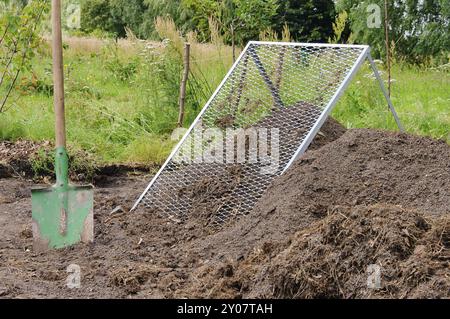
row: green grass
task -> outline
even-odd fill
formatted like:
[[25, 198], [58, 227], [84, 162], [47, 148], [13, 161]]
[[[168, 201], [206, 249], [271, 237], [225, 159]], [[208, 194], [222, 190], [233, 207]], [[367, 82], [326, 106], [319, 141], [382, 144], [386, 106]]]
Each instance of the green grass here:
[[[152, 53], [142, 49], [131, 50], [117, 49], [111, 45], [86, 51], [70, 46], [65, 50], [66, 109], [68, 142], [73, 149], [82, 149], [93, 155], [97, 161], [105, 163], [122, 162], [162, 163], [175, 143], [168, 138], [176, 124], [178, 111], [177, 103], [181, 65], [177, 52], [164, 52], [159, 49]], [[450, 76], [448, 72], [433, 70], [423, 70], [395, 65], [393, 69], [392, 99], [407, 132], [439, 138], [450, 142]], [[53, 103], [51, 93], [51, 59], [46, 49], [33, 62], [34, 81], [30, 74], [24, 74], [24, 78], [10, 100], [12, 106], [7, 112], [0, 114], [0, 139], [54, 140]], [[380, 128], [395, 130], [396, 126], [383, 98], [375, 80], [370, 77], [368, 66], [363, 67], [344, 94], [332, 115], [349, 128], [358, 127]], [[225, 47], [218, 49], [212, 45], [202, 46], [198, 44], [192, 47], [195, 75], [190, 77], [190, 94], [187, 102], [186, 127], [191, 122], [224, 76], [231, 64], [229, 48]]]
[[[100, 163], [125, 162], [162, 163], [175, 143], [169, 139], [171, 131], [176, 125], [178, 110], [179, 71], [181, 67], [175, 57], [149, 53], [143, 51], [131, 52], [110, 45], [95, 52], [81, 52], [70, 47], [64, 51], [65, 65], [65, 93], [67, 140], [74, 149], [82, 149], [94, 155]], [[0, 138], [13, 140], [19, 138], [35, 140], [54, 140], [54, 130], [53, 103], [51, 95], [33, 82], [45, 83], [51, 87], [51, 58], [47, 55], [40, 55], [33, 63], [34, 78], [29, 74], [24, 74], [18, 88], [10, 98], [10, 110], [0, 115]], [[190, 123], [210, 95], [209, 88], [193, 87], [198, 90], [203, 90], [197, 100], [187, 99], [185, 126]], [[209, 78], [202, 79], [215, 87], [221, 79], [222, 74], [213, 73], [208, 69]], [[191, 76], [192, 82], [199, 80]]]
[[[409, 67], [402, 67], [395, 65], [392, 72], [392, 87], [391, 99], [405, 129], [409, 133], [427, 136], [445, 140], [450, 144], [450, 73], [436, 70], [425, 70]], [[396, 130], [397, 127], [393, 117], [388, 109], [387, 104], [379, 88], [378, 83], [371, 75], [371, 71], [366, 64], [359, 72], [338, 103], [332, 114], [338, 120], [348, 128], [359, 128], [364, 127]]]

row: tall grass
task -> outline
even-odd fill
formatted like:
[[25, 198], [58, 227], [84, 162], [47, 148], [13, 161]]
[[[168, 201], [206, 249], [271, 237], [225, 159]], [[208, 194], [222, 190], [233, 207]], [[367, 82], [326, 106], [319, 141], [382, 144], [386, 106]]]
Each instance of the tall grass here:
[[[232, 52], [230, 47], [224, 45], [219, 35], [212, 32], [211, 44], [198, 43], [195, 32], [182, 37], [172, 21], [165, 19], [156, 19], [156, 30], [163, 41], [159, 43], [127, 39], [117, 42], [112, 40], [80, 39], [65, 39], [64, 62], [65, 75], [68, 142], [73, 149], [81, 148], [94, 155], [99, 162], [124, 162], [161, 163], [166, 157], [174, 143], [168, 138], [177, 121], [179, 84], [181, 79], [183, 45], [185, 41], [191, 42], [191, 71], [189, 75], [185, 126], [189, 125], [225, 75], [232, 63]], [[419, 69], [400, 64], [393, 67], [392, 100], [407, 131], [411, 133], [425, 135], [450, 141], [450, 78], [448, 69]], [[49, 48], [44, 46], [35, 59], [32, 71], [22, 74], [19, 87], [14, 93], [11, 101], [16, 104], [7, 112], [0, 115], [0, 139], [25, 138], [35, 140], [54, 139], [54, 122], [51, 89], [51, 60]], [[396, 129], [395, 123], [387, 108], [386, 103], [368, 67], [364, 66], [340, 100], [332, 115], [348, 127], [364, 127]], [[210, 21], [211, 29], [214, 30], [214, 21]], [[267, 32], [264, 36], [278, 36]], [[281, 35], [289, 40], [289, 33]]]
[[[406, 131], [413, 134], [424, 135], [445, 140], [450, 144], [450, 74], [448, 70], [442, 69], [422, 69], [405, 65], [398, 64], [393, 66], [391, 87], [392, 91], [391, 99], [402, 123]], [[344, 94], [333, 112], [333, 116], [349, 128], [364, 127], [394, 130], [398, 128], [388, 108], [386, 101], [372, 72], [368, 65], [364, 65]], [[378, 66], [384, 76], [383, 65], [379, 61]]]
[[[157, 30], [164, 41], [162, 43], [134, 40], [119, 41], [109, 40], [64, 38], [64, 61], [67, 127], [68, 141], [72, 147], [83, 149], [95, 155], [99, 162], [163, 162], [174, 143], [168, 137], [176, 126], [178, 113], [178, 96], [182, 67], [182, 51], [185, 40], [170, 20], [160, 19], [156, 21]], [[33, 140], [54, 139], [54, 124], [52, 100], [51, 94], [45, 93], [41, 86], [52, 89], [50, 49], [46, 43], [33, 63], [33, 70], [22, 75], [21, 88], [15, 91], [12, 100], [15, 105], [7, 112], [0, 115], [0, 138], [5, 139], [27, 138]], [[185, 126], [189, 125], [216, 87], [231, 64], [231, 49], [222, 45], [204, 45], [197, 42], [194, 34], [190, 34], [191, 48], [191, 73], [189, 77], [187, 92]]]

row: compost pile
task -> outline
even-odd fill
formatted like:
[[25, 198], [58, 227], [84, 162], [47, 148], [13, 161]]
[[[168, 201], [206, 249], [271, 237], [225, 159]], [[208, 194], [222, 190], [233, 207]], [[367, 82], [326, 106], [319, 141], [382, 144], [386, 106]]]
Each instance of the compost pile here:
[[[298, 298], [331, 297], [450, 297], [450, 147], [444, 142], [404, 134], [364, 129], [348, 130], [342, 137], [316, 151], [308, 152], [284, 175], [278, 178], [268, 190], [250, 215], [242, 218], [236, 226], [211, 238], [209, 243], [198, 248], [198, 252], [225, 243], [227, 253], [221, 255], [217, 264], [209, 265], [198, 274], [204, 277], [201, 283], [194, 281], [192, 292], [201, 291], [215, 297], [267, 297]], [[381, 267], [382, 289], [367, 289], [367, 267], [374, 264]], [[227, 269], [225, 277], [222, 269]]]
[[[189, 222], [205, 226], [201, 230], [209, 233], [214, 232], [217, 228], [229, 223], [229, 218], [234, 219], [237, 212], [247, 207], [252, 207], [255, 198], [260, 197], [254, 184], [257, 179], [260, 187], [267, 187], [270, 181], [264, 173], [259, 173], [261, 167], [254, 164], [232, 164], [224, 165], [203, 163], [201, 164], [192, 164], [186, 167], [177, 175], [164, 177], [168, 179], [182, 178], [183, 182], [181, 187], [176, 191], [177, 197], [173, 196], [172, 192], [163, 200], [168, 202], [179, 201], [190, 203], [189, 209], [181, 217]], [[290, 158], [292, 151], [296, 149], [302, 136], [306, 136], [312, 121], [308, 116], [320, 114], [320, 110], [313, 105], [305, 102], [300, 102], [290, 107], [276, 110], [253, 126], [256, 128], [260, 127], [268, 129], [279, 128], [279, 152], [282, 159]], [[309, 149], [316, 149], [338, 138], [345, 132], [345, 128], [332, 118], [330, 116], [325, 122], [316, 138], [312, 142]], [[249, 148], [248, 140], [245, 146], [247, 153]], [[283, 162], [279, 168], [284, 169]], [[174, 209], [173, 214], [179, 213]], [[231, 126], [232, 122], [226, 124]]]
[[[191, 297], [210, 298], [224, 297], [329, 298], [411, 298], [450, 298], [450, 146], [443, 141], [393, 132], [364, 129], [351, 129], [335, 140], [304, 154], [288, 171], [273, 182], [251, 213], [226, 225], [213, 234], [198, 231], [202, 224], [170, 219], [151, 212], [142, 207], [130, 214], [127, 210], [148, 182], [149, 176], [111, 179], [111, 183], [95, 191], [95, 243], [47, 253], [34, 253], [31, 248], [29, 195], [10, 189], [25, 189], [31, 185], [15, 179], [0, 179], [0, 228], [4, 231], [0, 241], [0, 297], [77, 297], [150, 298]], [[81, 266], [83, 288], [71, 290], [65, 287], [66, 267], [73, 262]], [[368, 282], [377, 266], [380, 273], [379, 289], [369, 287]]]

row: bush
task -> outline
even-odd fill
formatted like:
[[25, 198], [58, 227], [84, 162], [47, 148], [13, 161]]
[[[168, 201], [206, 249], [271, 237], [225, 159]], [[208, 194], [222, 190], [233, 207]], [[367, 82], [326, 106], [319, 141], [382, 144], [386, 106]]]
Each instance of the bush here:
[[124, 25], [121, 18], [113, 15], [113, 8], [111, 0], [83, 0], [81, 3], [81, 30], [89, 34], [96, 30], [100, 30], [115, 34], [116, 35], [121, 37], [125, 36], [125, 32]]

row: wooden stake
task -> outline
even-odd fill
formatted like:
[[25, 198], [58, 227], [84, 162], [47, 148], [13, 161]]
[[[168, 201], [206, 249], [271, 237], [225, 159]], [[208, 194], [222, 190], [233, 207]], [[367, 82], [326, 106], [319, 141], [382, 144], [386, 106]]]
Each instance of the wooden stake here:
[[177, 125], [178, 127], [182, 127], [184, 118], [184, 108], [185, 104], [186, 88], [187, 81], [189, 73], [190, 50], [190, 45], [189, 43], [185, 43], [184, 50], [184, 54], [183, 61], [184, 67], [181, 84], [180, 85], [179, 107], [179, 113]]
[[62, 40], [61, 21], [61, 0], [52, 0], [52, 45], [53, 67], [54, 96], [55, 122], [56, 138], [55, 147], [65, 147], [66, 145], [65, 127], [64, 106], [64, 88], [63, 65]]
[[387, 0], [384, 0], [385, 14], [385, 40], [386, 54], [386, 58], [388, 77], [388, 92], [389, 98], [391, 95], [391, 76], [390, 57], [390, 53], [389, 36], [388, 31], [389, 33], [389, 28], [388, 9]]

